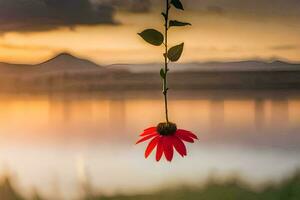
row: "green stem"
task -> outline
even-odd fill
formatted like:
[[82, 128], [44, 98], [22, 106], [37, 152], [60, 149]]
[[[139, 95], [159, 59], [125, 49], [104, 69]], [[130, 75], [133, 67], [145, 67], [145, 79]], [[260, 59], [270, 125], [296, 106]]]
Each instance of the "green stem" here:
[[164, 66], [165, 76], [163, 82], [163, 90], [165, 105], [165, 112], [166, 122], [169, 123], [168, 110], [168, 91], [167, 82], [168, 84], [167, 78], [168, 70], [169, 72], [168, 65], [168, 59], [167, 55], [168, 51], [168, 31], [169, 13], [170, 5], [169, 0], [166, 0], [166, 6], [165, 29], [165, 43], [164, 41], [165, 48], [165, 52], [164, 56], [165, 60], [164, 59], [165, 68]]

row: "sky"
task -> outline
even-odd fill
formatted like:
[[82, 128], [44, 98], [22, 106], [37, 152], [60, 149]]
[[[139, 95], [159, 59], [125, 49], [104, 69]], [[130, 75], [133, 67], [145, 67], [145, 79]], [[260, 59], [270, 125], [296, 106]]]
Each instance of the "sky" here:
[[[158, 0], [30, 0], [0, 0], [0, 62], [36, 64], [63, 52], [68, 52], [80, 57], [86, 58], [101, 64], [130, 63], [149, 63], [162, 61], [163, 48], [150, 46], [142, 41], [137, 34], [146, 28], [155, 28], [162, 31], [163, 22], [160, 14], [163, 1]], [[186, 8], [184, 12], [172, 10], [171, 18], [191, 22], [194, 26], [170, 30], [170, 42], [172, 46], [178, 43], [185, 42], [185, 50], [181, 62], [226, 61], [256, 59], [270, 60], [279, 59], [294, 62], [300, 62], [300, 4], [298, 0], [181, 0]]]

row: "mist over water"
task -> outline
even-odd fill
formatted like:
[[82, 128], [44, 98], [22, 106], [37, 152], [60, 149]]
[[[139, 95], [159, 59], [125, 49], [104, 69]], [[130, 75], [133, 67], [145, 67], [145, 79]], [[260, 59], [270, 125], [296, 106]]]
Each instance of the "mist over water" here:
[[230, 90], [197, 90], [193, 91], [171, 91], [170, 98], [170, 114], [172, 122], [178, 122], [177, 126], [196, 132], [200, 139], [195, 145], [188, 145], [189, 156], [183, 159], [177, 156], [171, 164], [166, 162], [156, 163], [152, 155], [147, 161], [143, 157], [145, 145], [134, 146], [139, 133], [146, 128], [154, 125], [164, 120], [163, 105], [160, 92], [150, 92], [132, 91], [116, 93], [85, 93], [34, 95], [0, 95], [0, 168], [2, 172], [11, 172], [17, 179], [18, 186], [25, 193], [30, 193], [34, 186], [46, 196], [56, 195], [67, 198], [76, 197], [80, 192], [80, 186], [88, 182], [97, 190], [105, 194], [128, 193], [141, 193], [158, 189], [166, 185], [198, 184], [204, 181], [213, 174], [220, 178], [229, 176], [233, 174], [239, 174], [242, 178], [255, 185], [271, 180], [278, 180], [290, 173], [300, 166], [300, 137], [299, 133], [300, 123], [300, 95], [298, 91], [284, 90], [268, 91], [264, 90], [252, 91]]

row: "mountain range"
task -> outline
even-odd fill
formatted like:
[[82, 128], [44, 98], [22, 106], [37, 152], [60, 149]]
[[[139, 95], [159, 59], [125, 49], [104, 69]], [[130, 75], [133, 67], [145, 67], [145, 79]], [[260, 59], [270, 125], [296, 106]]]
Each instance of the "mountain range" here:
[[[106, 66], [101, 66], [86, 59], [79, 58], [67, 53], [62, 53], [46, 61], [36, 65], [16, 64], [0, 63], [0, 91], [5, 92], [26, 92], [69, 91], [78, 90], [83, 91], [88, 90], [114, 90], [149, 89], [161, 89], [161, 81], [158, 73], [162, 64], [118, 64]], [[215, 62], [176, 64], [170, 65], [171, 71], [170, 76], [171, 82], [171, 86], [176, 89], [278, 89], [287, 88], [296, 89], [300, 88], [300, 64], [277, 61], [268, 62], [262, 61], [240, 61], [238, 62]]]

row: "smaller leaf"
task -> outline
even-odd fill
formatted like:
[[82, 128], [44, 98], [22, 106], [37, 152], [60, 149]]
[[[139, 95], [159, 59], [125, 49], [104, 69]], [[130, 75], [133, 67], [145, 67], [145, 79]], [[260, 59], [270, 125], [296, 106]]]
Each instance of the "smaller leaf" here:
[[184, 10], [183, 6], [180, 0], [171, 0], [171, 4], [173, 4], [175, 8], [182, 10]]
[[164, 78], [165, 80], [166, 76], [164, 69], [161, 69], [160, 71], [160, 75], [163, 80]]
[[140, 33], [137, 33], [147, 42], [151, 44], [156, 46], [160, 46], [163, 42], [164, 41], [164, 37], [163, 34], [158, 31], [154, 29], [147, 29], [142, 32]]
[[167, 55], [169, 60], [173, 62], [175, 62], [179, 60], [182, 54], [184, 46], [184, 43], [182, 43], [173, 47], [168, 50], [168, 54]]
[[169, 25], [169, 27], [182, 26], [186, 26], [191, 25], [191, 23], [183, 22], [175, 20], [170, 20]]

